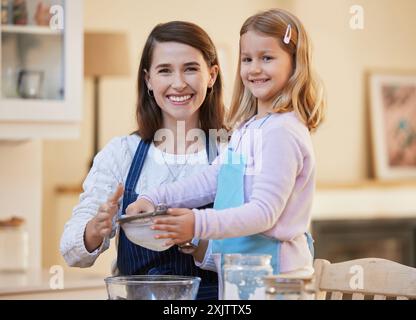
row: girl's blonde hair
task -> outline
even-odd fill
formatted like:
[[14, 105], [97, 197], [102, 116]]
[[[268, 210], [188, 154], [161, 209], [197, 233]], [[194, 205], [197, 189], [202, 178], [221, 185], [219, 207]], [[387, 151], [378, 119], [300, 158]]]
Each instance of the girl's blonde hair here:
[[[240, 37], [248, 31], [255, 31], [265, 35], [273, 37], [278, 40], [281, 48], [290, 54], [293, 58], [293, 62], [294, 70], [285, 87], [278, 95], [273, 102], [273, 112], [278, 113], [284, 113], [294, 110], [310, 131], [316, 129], [323, 119], [325, 103], [324, 91], [323, 86], [320, 80], [314, 73], [311, 66], [311, 44], [308, 36], [300, 20], [292, 14], [284, 10], [278, 9], [272, 9], [255, 15], [248, 18], [243, 25], [240, 31]], [[228, 119], [230, 127], [234, 127], [250, 118], [256, 114], [257, 106], [257, 100], [248, 89], [244, 87], [242, 80], [239, 73], [241, 62], [241, 42], [240, 49], [237, 75]], [[289, 23], [291, 26], [291, 39], [287, 45], [283, 42]]]

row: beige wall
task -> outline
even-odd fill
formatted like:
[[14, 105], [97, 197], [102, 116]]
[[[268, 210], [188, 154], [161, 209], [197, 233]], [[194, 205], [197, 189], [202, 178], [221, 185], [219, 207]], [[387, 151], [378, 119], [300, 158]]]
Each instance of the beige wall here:
[[[130, 77], [121, 79], [104, 79], [102, 83], [102, 114], [101, 147], [113, 136], [128, 134], [134, 127], [135, 79], [141, 49], [148, 33], [156, 23], [177, 19], [194, 21], [207, 30], [225, 57], [222, 61], [226, 80], [226, 101], [230, 99], [237, 55], [239, 27], [246, 17], [262, 9], [278, 6], [291, 9], [304, 23], [313, 41], [315, 66], [325, 83], [328, 94], [328, 107], [327, 120], [314, 137], [318, 166], [318, 181], [323, 182], [351, 182], [368, 178], [370, 174], [370, 157], [367, 106], [365, 102], [365, 72], [372, 69], [416, 69], [416, 42], [415, 38], [416, 22], [413, 15], [416, 11], [416, 0], [314, 0], [258, 1], [250, 0], [204, 1], [187, 0], [175, 1], [173, 5], [166, 5], [167, 1], [107, 0], [85, 0], [85, 30], [127, 31], [130, 40], [132, 73]], [[91, 145], [91, 104], [91, 82], [87, 79], [84, 86], [84, 118], [82, 126], [81, 139], [69, 142], [45, 142], [43, 155], [44, 185], [44, 221], [43, 228], [44, 252], [43, 265], [48, 266], [59, 261], [57, 250], [61, 225], [56, 225], [62, 218], [53, 217], [62, 211], [62, 203], [76, 201], [77, 195], [73, 195], [73, 200], [59, 199], [53, 191], [56, 185], [80, 184], [87, 172]], [[356, 31], [349, 29], [349, 7], [354, 4], [363, 5], [365, 12], [365, 29]], [[108, 265], [109, 257], [101, 265]], [[69, 209], [65, 214], [70, 215]]]
[[[416, 10], [416, 1], [412, 0], [312, 0], [293, 0], [293, 10], [304, 23], [314, 43], [314, 56], [317, 70], [321, 75], [327, 88], [328, 104], [327, 120], [314, 137], [318, 168], [318, 180], [322, 182], [348, 182], [368, 178], [371, 171], [370, 157], [369, 122], [365, 100], [365, 73], [370, 70], [379, 69], [405, 70], [410, 69], [416, 70], [416, 21], [414, 17]], [[364, 7], [365, 19], [364, 30], [353, 30], [349, 28], [350, 7], [356, 4]]]

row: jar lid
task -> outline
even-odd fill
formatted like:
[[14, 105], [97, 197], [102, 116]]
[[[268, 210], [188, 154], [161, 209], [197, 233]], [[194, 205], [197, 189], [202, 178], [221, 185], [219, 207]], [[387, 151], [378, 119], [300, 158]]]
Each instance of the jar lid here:
[[288, 279], [271, 279], [265, 280], [264, 278], [264, 280], [266, 287], [266, 293], [271, 294], [298, 294], [300, 295], [304, 289], [304, 286], [302, 280]]
[[236, 253], [238, 254], [224, 254], [224, 264], [233, 265], [257, 266], [259, 266], [270, 265], [270, 264], [272, 257], [271, 255], [263, 254], [242, 254]]
[[302, 279], [291, 279], [281, 278], [274, 276], [265, 276], [267, 277], [263, 277], [263, 280], [267, 286], [271, 286], [275, 287], [291, 289], [294, 288], [299, 288], [301, 289], [303, 287], [304, 283]]
[[267, 292], [271, 294], [278, 293], [298, 292], [311, 293], [315, 292], [313, 284], [314, 280], [310, 277], [299, 278], [291, 277], [287, 277], [280, 275], [273, 275], [269, 276], [262, 277], [265, 284]]

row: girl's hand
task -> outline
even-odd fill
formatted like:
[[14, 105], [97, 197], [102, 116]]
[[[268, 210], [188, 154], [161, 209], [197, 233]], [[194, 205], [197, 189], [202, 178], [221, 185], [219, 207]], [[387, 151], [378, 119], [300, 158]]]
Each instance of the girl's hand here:
[[168, 246], [174, 244], [179, 244], [187, 242], [191, 240], [194, 236], [194, 229], [195, 219], [193, 211], [189, 209], [183, 208], [177, 208], [173, 209], [171, 208], [166, 212], [172, 217], [164, 218], [158, 218], [154, 220], [154, 224], [150, 229], [157, 230], [166, 231], [166, 233], [155, 235], [155, 239], [171, 239], [165, 243]]
[[155, 208], [154, 204], [149, 201], [145, 199], [139, 199], [127, 206], [126, 211], [126, 215], [135, 215], [141, 213], [148, 212], [152, 212], [156, 209]]
[[84, 241], [87, 250], [90, 252], [94, 251], [98, 247], [99, 247], [103, 240], [103, 238], [107, 237], [111, 234], [112, 228], [112, 222], [113, 218], [117, 213], [119, 208], [118, 203], [119, 199], [123, 196], [124, 188], [122, 184], [119, 184], [115, 192], [111, 195], [107, 201], [99, 206], [97, 214], [86, 225]]

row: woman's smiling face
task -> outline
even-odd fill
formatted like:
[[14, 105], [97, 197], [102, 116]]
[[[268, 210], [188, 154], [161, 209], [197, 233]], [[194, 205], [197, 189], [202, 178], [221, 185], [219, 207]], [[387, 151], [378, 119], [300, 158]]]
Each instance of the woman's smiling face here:
[[149, 90], [153, 91], [154, 98], [162, 111], [164, 122], [196, 120], [199, 116], [199, 109], [204, 101], [208, 87], [212, 87], [215, 81], [218, 71], [218, 66], [209, 67], [200, 51], [192, 46], [176, 42], [158, 42], [154, 46], [150, 69], [146, 73], [146, 83]]

